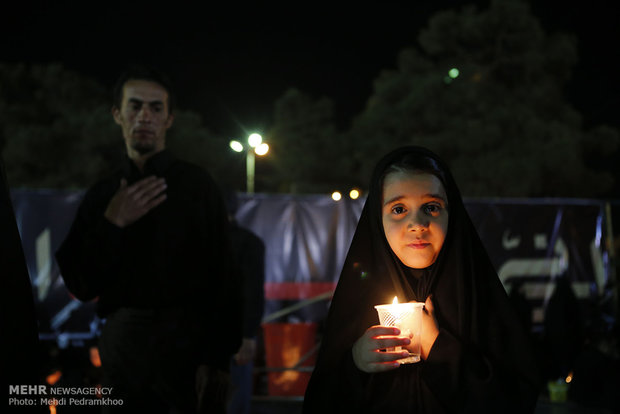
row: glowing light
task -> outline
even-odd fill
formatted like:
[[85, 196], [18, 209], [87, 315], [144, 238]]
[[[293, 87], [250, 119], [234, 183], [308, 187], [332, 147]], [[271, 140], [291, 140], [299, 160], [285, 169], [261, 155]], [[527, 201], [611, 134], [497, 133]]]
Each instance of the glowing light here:
[[233, 150], [236, 152], [242, 152], [243, 150], [243, 146], [239, 141], [233, 140], [229, 142], [229, 144], [232, 150]]
[[334, 201], [338, 201], [341, 200], [342, 196], [340, 192], [336, 191], [334, 192], [333, 192], [331, 196]]
[[98, 368], [102, 366], [98, 348], [95, 346], [93, 346], [89, 348], [89, 357], [90, 361], [93, 366]]
[[267, 143], [262, 143], [256, 147], [255, 150], [254, 150], [256, 154], [261, 156], [267, 154], [268, 150], [269, 152], [269, 147]]
[[567, 376], [565, 380], [566, 383], [570, 383], [572, 381], [573, 377], [573, 373], [571, 371]]
[[262, 142], [262, 137], [260, 134], [254, 133], [250, 135], [249, 134], [248, 141], [249, 145], [254, 148], [255, 148], [261, 144]]
[[356, 199], [360, 196], [360, 192], [356, 189], [352, 189], [349, 194], [350, 198], [352, 199]]
[[58, 370], [46, 376], [46, 382], [50, 385], [54, 385], [62, 376], [62, 371]]
[[459, 71], [457, 68], [453, 68], [449, 70], [448, 75], [450, 78], [454, 79], [458, 77], [460, 72]]
[[392, 305], [388, 307], [389, 311], [392, 315], [394, 318], [394, 323], [397, 327], [400, 323], [400, 319], [404, 310], [405, 309], [401, 306], [400, 306], [396, 295], [393, 300]]

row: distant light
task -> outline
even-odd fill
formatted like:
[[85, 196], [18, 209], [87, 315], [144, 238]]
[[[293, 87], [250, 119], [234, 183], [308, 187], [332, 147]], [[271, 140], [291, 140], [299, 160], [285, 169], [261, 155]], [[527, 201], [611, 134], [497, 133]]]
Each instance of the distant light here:
[[249, 145], [254, 148], [258, 146], [262, 143], [262, 137], [260, 134], [254, 133], [250, 135], [249, 134], [248, 141]]
[[457, 68], [453, 68], [449, 70], [448, 74], [450, 78], [454, 79], [458, 77], [460, 72], [459, 71]]
[[256, 147], [255, 150], [254, 150], [257, 155], [261, 156], [267, 154], [268, 150], [269, 152], [269, 147], [267, 143], [262, 143]]
[[566, 383], [570, 383], [572, 381], [573, 377], [573, 372], [571, 371], [567, 376], [565, 380]]
[[342, 196], [340, 192], [336, 191], [334, 192], [333, 192], [331, 196], [334, 201], [338, 201], [341, 200]]
[[350, 198], [355, 200], [356, 199], [360, 196], [360, 192], [356, 189], [352, 189], [349, 194]]
[[93, 366], [98, 368], [102, 366], [100, 355], [98, 347], [94, 346], [93, 346], [89, 348], [89, 356], [90, 361]]
[[236, 152], [242, 152], [243, 150], [243, 146], [239, 141], [233, 140], [229, 142], [229, 144], [232, 150], [233, 150]]
[[54, 385], [62, 376], [62, 372], [63, 371], [57, 370], [47, 376], [46, 377], [46, 382], [51, 385]]

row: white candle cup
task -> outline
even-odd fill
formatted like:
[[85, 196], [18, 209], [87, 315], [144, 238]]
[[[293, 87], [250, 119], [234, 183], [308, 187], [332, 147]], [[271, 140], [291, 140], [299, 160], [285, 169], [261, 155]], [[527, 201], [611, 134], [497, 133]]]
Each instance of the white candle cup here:
[[[409, 356], [398, 360], [401, 364], [415, 363], [420, 361], [421, 344], [422, 316], [423, 302], [411, 302], [407, 303], [398, 303], [379, 305], [374, 306], [378, 313], [380, 324], [384, 326], [393, 326], [399, 328], [401, 332], [400, 336], [411, 336], [411, 342], [408, 348]], [[386, 349], [389, 351], [398, 351], [403, 348], [400, 346]]]

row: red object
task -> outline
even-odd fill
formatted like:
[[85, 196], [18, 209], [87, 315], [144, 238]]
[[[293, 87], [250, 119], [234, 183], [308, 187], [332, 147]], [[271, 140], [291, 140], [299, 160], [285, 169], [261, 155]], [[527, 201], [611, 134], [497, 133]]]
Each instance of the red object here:
[[[317, 323], [266, 323], [262, 325], [263, 331], [266, 356], [266, 368], [291, 368], [296, 366], [300, 360], [313, 350], [316, 344], [316, 337]], [[294, 369], [289, 370], [268, 372], [268, 394], [274, 396], [303, 396], [312, 372], [301, 372]], [[310, 356], [301, 363], [299, 367], [313, 367], [316, 359], [316, 350]]]
[[309, 299], [327, 292], [334, 292], [337, 282], [305, 282], [301, 283], [291, 282], [272, 283], [268, 282], [264, 284], [265, 299], [272, 300], [292, 300]]

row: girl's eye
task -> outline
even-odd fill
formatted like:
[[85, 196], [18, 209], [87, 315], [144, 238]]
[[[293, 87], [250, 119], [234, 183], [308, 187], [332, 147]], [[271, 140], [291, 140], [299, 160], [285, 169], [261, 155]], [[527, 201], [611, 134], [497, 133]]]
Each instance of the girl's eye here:
[[427, 204], [423, 206], [423, 211], [427, 214], [431, 215], [435, 215], [439, 213], [442, 207], [436, 204]]
[[403, 214], [406, 211], [404, 207], [402, 206], [396, 206], [392, 208], [392, 212], [397, 215]]

